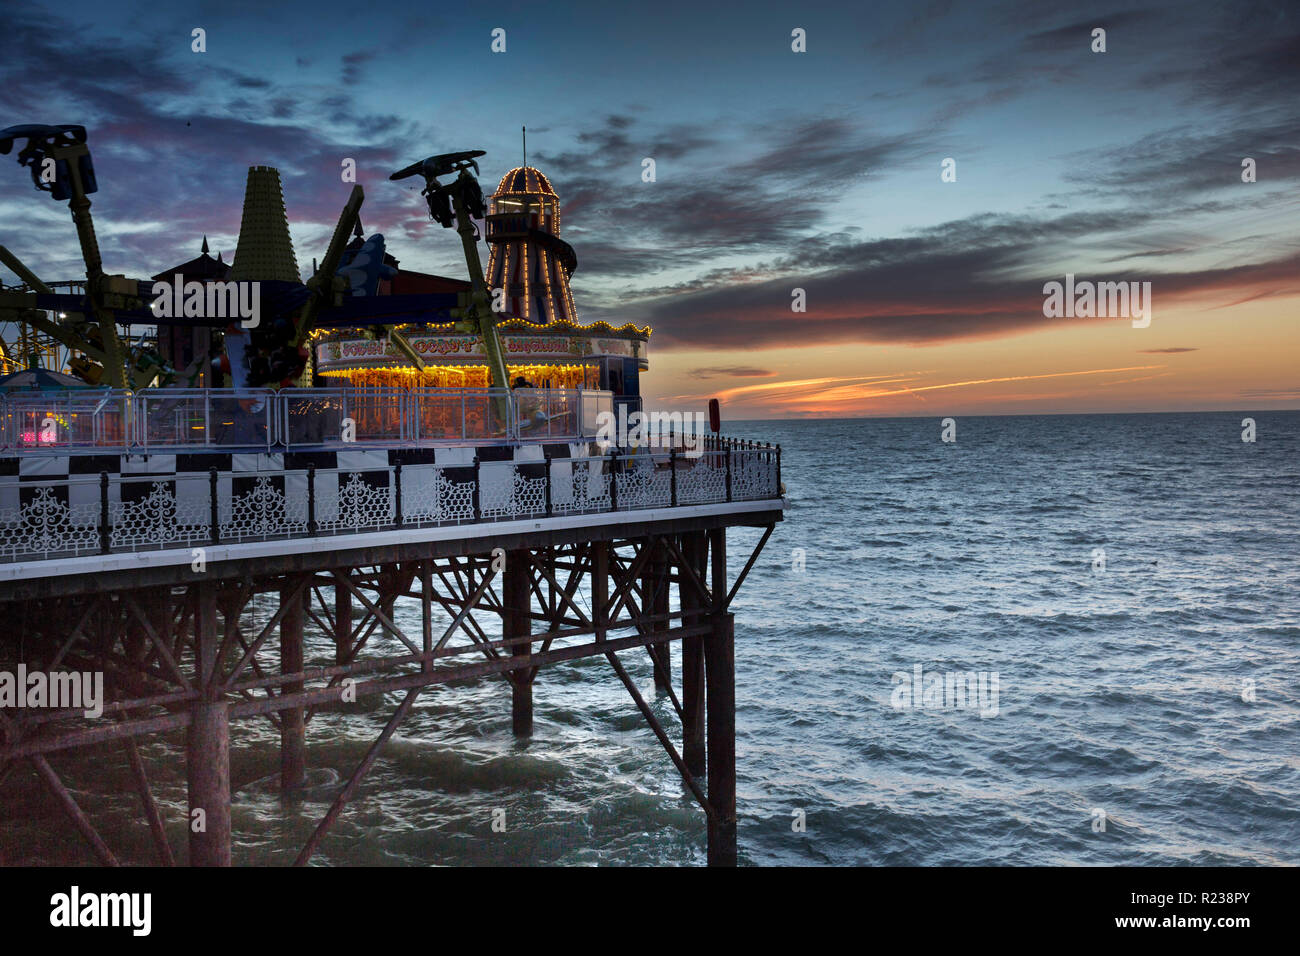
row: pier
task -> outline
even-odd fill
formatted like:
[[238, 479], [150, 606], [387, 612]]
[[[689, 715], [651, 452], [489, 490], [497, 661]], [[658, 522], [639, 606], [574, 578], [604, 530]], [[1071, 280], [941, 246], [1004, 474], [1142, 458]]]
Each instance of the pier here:
[[[98, 390], [18, 393], [0, 398], [0, 618], [6, 622], [0, 656], [28, 672], [104, 674], [103, 714], [90, 718], [73, 709], [0, 710], [0, 785], [23, 765], [33, 768], [98, 863], [116, 864], [112, 834], [102, 834], [61, 780], [56, 761], [71, 748], [124, 748], [159, 863], [231, 864], [231, 722], [269, 719], [281, 737], [281, 790], [288, 795], [304, 781], [315, 713], [375, 695], [399, 695], [401, 700], [298, 854], [297, 864], [309, 862], [420, 694], [453, 681], [498, 676], [509, 684], [513, 733], [532, 734], [534, 693], [548, 693], [540, 671], [587, 657], [604, 656], [701, 808], [711, 866], [736, 863], [735, 598], [783, 513], [780, 448], [756, 442], [677, 432], [663, 442], [624, 448], [599, 440], [596, 419], [613, 406], [609, 392], [574, 390], [415, 389]], [[187, 852], [169, 844], [138, 748], [140, 739], [183, 729], [190, 814]], [[654, 666], [656, 693], [669, 697], [677, 726], [660, 721], [623, 665], [624, 656], [643, 649]], [[735, 579], [728, 580], [727, 529], [763, 529]], [[335, 647], [331, 665], [305, 665], [307, 635], [325, 636]], [[419, 629], [398, 624], [397, 601], [419, 602]], [[242, 622], [253, 599], [272, 612], [254, 634]]]

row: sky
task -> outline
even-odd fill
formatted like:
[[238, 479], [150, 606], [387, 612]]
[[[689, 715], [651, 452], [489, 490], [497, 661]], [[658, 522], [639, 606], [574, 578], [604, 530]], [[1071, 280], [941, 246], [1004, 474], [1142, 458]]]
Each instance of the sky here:
[[[430, 221], [415, 186], [387, 181], [389, 172], [434, 153], [480, 148], [484, 191], [521, 160], [520, 126], [528, 125], [528, 161], [547, 174], [562, 201], [563, 233], [579, 256], [572, 286], [580, 320], [651, 325], [650, 370], [641, 380], [648, 407], [689, 411], [718, 396], [726, 419], [1300, 409], [1300, 6], [1292, 0], [1160, 4], [1013, 2], [536, 4], [282, 3], [6, 2], [0, 9], [0, 123], [77, 123], [87, 126], [100, 188], [91, 198], [106, 270], [144, 277], [196, 255], [203, 235], [231, 261], [248, 165], [278, 167], [300, 267], [321, 255], [350, 188], [339, 171], [352, 158], [366, 195], [361, 220], [408, 269], [464, 277], [458, 238]], [[0, 158], [0, 240], [46, 280], [78, 278], [83, 270], [66, 206], [37, 193], [12, 156]], [[1150, 282], [1150, 323], [1137, 328], [1131, 316], [1045, 316], [1046, 283]], [[205, 30], [206, 51], [193, 51], [193, 30]], [[1255, 182], [1243, 182], [1243, 159], [1254, 160]], [[504, 52], [493, 52], [493, 30], [504, 30]]]

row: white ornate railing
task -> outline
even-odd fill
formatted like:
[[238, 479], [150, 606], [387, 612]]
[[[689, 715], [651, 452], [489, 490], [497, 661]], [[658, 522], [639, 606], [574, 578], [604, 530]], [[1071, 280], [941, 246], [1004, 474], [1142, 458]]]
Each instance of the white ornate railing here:
[[780, 498], [780, 449], [771, 447], [714, 441], [696, 458], [674, 451], [581, 458], [544, 458], [532, 461], [487, 461], [476, 457], [466, 464], [394, 464], [363, 469], [273, 466], [281, 456], [263, 455], [259, 470], [247, 472], [209, 470], [165, 476], [107, 472], [44, 480], [32, 476], [0, 478], [0, 523], [0, 562], [289, 538], [314, 538], [368, 531], [698, 505], [698, 504]]

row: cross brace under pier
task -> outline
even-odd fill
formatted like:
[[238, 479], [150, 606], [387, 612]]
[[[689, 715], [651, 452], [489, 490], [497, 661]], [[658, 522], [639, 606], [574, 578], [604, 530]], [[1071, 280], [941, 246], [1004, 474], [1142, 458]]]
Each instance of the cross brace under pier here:
[[[281, 734], [281, 789], [287, 797], [303, 782], [309, 757], [309, 728], [316, 713], [373, 695], [402, 693], [400, 705], [297, 857], [300, 865], [311, 858], [422, 690], [453, 681], [499, 675], [510, 684], [513, 732], [533, 733], [533, 691], [541, 668], [586, 657], [605, 656], [707, 815], [709, 864], [736, 863], [734, 624], [731, 603], [781, 516], [775, 509], [741, 574], [727, 587], [726, 526], [684, 528], [678, 523], [624, 529], [624, 534], [551, 537], [471, 554], [384, 554], [371, 563], [332, 563], [327, 553], [294, 568], [227, 565], [183, 583], [147, 577], [135, 588], [120, 574], [103, 590], [85, 582], [56, 601], [10, 596], [0, 610], [23, 637], [4, 656], [20, 655], [28, 670], [103, 672], [105, 684], [104, 716], [91, 720], [69, 711], [0, 710], [0, 782], [30, 764], [100, 863], [116, 862], [112, 849], [63, 784], [49, 758], [74, 747], [125, 745], [159, 862], [174, 856], [134, 741], [142, 736], [184, 729], [189, 804], [188, 861], [198, 866], [231, 864], [230, 723], [250, 716], [272, 720]], [[659, 693], [669, 695], [677, 721], [676, 733], [657, 718], [627, 674], [620, 654], [646, 647]], [[329, 659], [306, 662], [305, 645], [325, 638], [334, 646]], [[679, 673], [674, 680], [670, 647], [681, 644]], [[411, 601], [419, 604], [418, 627], [402, 626], [413, 618]]]

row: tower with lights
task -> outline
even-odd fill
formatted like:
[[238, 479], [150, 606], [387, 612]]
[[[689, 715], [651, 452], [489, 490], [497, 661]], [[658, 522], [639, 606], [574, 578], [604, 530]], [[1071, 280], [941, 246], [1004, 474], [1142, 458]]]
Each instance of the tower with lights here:
[[577, 265], [576, 256], [571, 246], [560, 238], [560, 208], [559, 199], [547, 177], [534, 167], [522, 166], [511, 170], [504, 176], [488, 204], [486, 238], [491, 247], [486, 279], [490, 289], [504, 291], [502, 313], [538, 325], [557, 322], [576, 324], [577, 320], [569, 280]]

